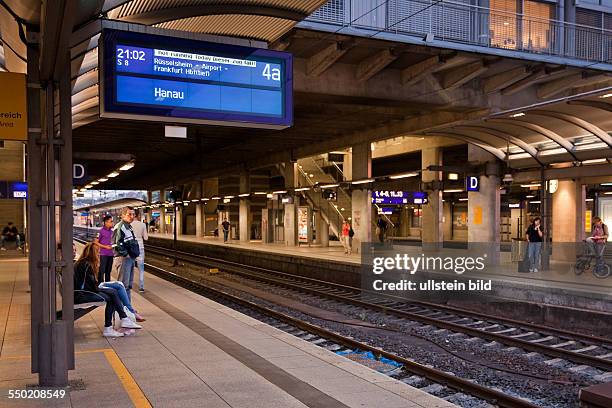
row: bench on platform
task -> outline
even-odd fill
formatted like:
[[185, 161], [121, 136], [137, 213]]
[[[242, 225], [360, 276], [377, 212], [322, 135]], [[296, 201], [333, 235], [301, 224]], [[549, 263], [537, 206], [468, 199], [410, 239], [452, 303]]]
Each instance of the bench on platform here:
[[[103, 306], [107, 303], [106, 302], [103, 297], [96, 293], [88, 291], [78, 289], [73, 292], [79, 292], [91, 294], [101, 299], [99, 301], [95, 301], [83, 303], [75, 303], [73, 307], [74, 311], [74, 321], [75, 321], [84, 316], [98, 307]], [[62, 278], [61, 273], [56, 273], [57, 282], [61, 293], [62, 289]], [[56, 311], [56, 318], [61, 320], [62, 316], [62, 310], [58, 310], [60, 311]]]

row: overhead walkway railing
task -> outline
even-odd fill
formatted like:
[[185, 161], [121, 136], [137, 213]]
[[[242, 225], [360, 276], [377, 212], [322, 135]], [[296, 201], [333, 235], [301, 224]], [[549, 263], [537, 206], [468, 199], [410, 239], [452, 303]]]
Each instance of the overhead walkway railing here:
[[[473, 5], [460, 1], [434, 0], [390, 0], [373, 7], [364, 8], [362, 2], [347, 0], [331, 0], [306, 19], [306, 21], [319, 22], [376, 32], [382, 32], [416, 36], [429, 42], [436, 40], [499, 49], [606, 63], [612, 58], [612, 31], [601, 28], [585, 26], [552, 19], [545, 17], [554, 15], [554, 4], [542, 4], [541, 8], [528, 15]], [[537, 12], [541, 17], [533, 16]]]

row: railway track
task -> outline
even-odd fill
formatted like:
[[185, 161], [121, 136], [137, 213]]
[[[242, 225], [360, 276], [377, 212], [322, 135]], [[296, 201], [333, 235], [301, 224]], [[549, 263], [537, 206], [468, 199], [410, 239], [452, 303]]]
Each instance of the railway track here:
[[222, 300], [256, 312], [261, 315], [269, 317], [273, 320], [268, 323], [286, 332], [334, 352], [351, 351], [368, 351], [379, 357], [383, 357], [401, 364], [401, 372], [395, 371], [393, 377], [434, 395], [444, 395], [444, 399], [451, 401], [468, 401], [465, 406], [474, 407], [533, 408], [538, 407], [530, 402], [478, 384], [443, 371], [423, 365], [373, 346], [353, 339], [244, 299], [219, 289], [211, 287], [176, 274], [163, 268], [146, 263], [147, 271], [189, 290], [216, 300]]
[[[558, 364], [564, 361], [574, 363], [569, 369], [576, 372], [592, 367], [602, 371], [596, 375], [609, 377], [612, 370], [612, 342], [608, 339], [545, 326], [482, 314], [442, 305], [409, 301], [396, 297], [362, 290], [358, 288], [326, 282], [266, 269], [252, 267], [229, 261], [179, 251], [177, 254], [180, 260], [202, 266], [216, 268], [243, 278], [325, 299], [330, 299], [406, 320], [429, 325], [455, 333], [459, 333], [523, 350], [527, 353], [536, 353], [552, 357], [548, 364]], [[168, 249], [147, 245], [147, 252], [168, 257]]]

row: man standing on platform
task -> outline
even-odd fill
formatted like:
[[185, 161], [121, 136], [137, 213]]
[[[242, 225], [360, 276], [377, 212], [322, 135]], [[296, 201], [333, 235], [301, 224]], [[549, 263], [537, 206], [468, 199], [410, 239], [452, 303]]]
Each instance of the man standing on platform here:
[[119, 278], [123, 283], [126, 289], [128, 296], [131, 301], [131, 291], [133, 283], [133, 274], [136, 258], [140, 255], [138, 243], [131, 225], [135, 216], [134, 210], [130, 207], [124, 207], [121, 211], [121, 221], [115, 225], [113, 229], [112, 244], [115, 258], [119, 260], [118, 262], [120, 266], [119, 271]]
[[224, 243], [227, 243], [230, 230], [230, 224], [227, 219], [226, 217], [222, 223], [222, 227], [224, 240]]
[[139, 219], [140, 217], [140, 213], [138, 210], [134, 213], [136, 214], [136, 218], [131, 224], [135, 236], [138, 243], [140, 255], [136, 259], [137, 266], [139, 270], [139, 292], [144, 292], [144, 261], [145, 257], [144, 246], [144, 241], [148, 239], [147, 225]]

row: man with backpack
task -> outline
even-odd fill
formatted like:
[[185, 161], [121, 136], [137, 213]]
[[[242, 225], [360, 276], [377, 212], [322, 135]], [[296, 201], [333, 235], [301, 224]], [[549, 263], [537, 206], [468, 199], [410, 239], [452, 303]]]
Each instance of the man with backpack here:
[[131, 301], [131, 291], [133, 283], [133, 273], [136, 259], [140, 254], [139, 246], [133, 230], [131, 224], [135, 217], [135, 211], [130, 207], [124, 207], [121, 211], [121, 221], [116, 224], [113, 229], [112, 240], [112, 246], [115, 258], [118, 259], [119, 269], [119, 278], [123, 284]]

